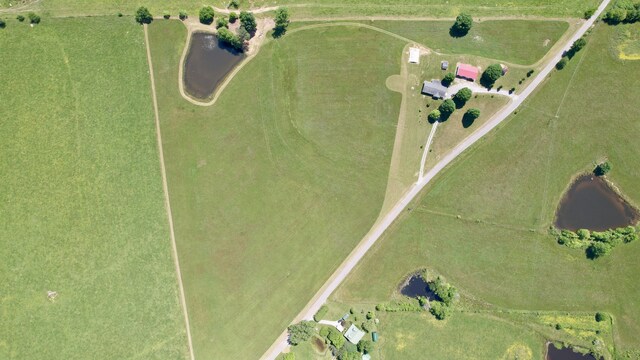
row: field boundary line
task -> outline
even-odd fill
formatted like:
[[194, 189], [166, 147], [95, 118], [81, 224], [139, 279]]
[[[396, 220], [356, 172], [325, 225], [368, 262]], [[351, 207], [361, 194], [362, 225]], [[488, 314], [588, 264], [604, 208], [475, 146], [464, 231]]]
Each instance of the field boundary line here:
[[150, 78], [154, 111], [156, 132], [160, 164], [165, 207], [167, 212], [172, 248], [172, 255], [174, 262], [178, 283], [180, 300], [184, 318], [188, 343], [189, 357], [191, 360], [195, 360], [190, 329], [189, 318], [186, 303], [184, 289], [180, 267], [176, 242], [175, 237], [174, 228], [170, 203], [164, 158], [157, 100], [155, 88], [155, 84], [148, 33], [148, 25], [144, 24], [144, 33]]

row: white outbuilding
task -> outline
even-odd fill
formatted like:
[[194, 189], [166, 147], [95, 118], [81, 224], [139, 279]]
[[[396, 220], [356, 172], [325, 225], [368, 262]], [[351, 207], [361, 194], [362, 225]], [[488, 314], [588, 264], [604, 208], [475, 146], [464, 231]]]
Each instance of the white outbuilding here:
[[419, 64], [420, 56], [420, 49], [412, 47], [409, 50], [409, 63]]

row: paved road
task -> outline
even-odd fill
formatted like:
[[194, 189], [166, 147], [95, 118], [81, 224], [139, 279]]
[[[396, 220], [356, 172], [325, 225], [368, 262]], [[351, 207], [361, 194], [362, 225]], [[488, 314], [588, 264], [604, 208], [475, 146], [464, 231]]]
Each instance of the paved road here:
[[[332, 275], [310, 302], [296, 318], [294, 322], [304, 319], [311, 320], [317, 311], [344, 280], [366, 253], [429, 182], [459, 155], [496, 127], [518, 108], [545, 79], [554, 69], [555, 65], [560, 59], [564, 51], [568, 49], [573, 42], [583, 36], [606, 7], [611, 0], [603, 0], [592, 18], [584, 23], [572, 37], [566, 40], [565, 44], [549, 61], [522, 93], [474, 133], [459, 144], [412, 186], [409, 190], [383, 218], [379, 221], [375, 225]], [[260, 359], [273, 360], [288, 347], [286, 330]]]

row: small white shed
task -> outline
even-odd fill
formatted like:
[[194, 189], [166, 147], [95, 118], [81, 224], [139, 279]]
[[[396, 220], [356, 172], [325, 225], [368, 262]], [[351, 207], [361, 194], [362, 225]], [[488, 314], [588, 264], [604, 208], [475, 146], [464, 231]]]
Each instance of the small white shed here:
[[420, 49], [411, 47], [409, 50], [409, 63], [419, 64], [420, 56]]

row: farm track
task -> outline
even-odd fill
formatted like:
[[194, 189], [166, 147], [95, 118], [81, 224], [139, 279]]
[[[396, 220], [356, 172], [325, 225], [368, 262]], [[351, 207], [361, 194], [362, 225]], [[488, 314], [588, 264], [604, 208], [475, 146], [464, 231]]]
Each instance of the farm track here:
[[[603, 0], [594, 15], [581, 26], [572, 36], [565, 38], [561, 45], [555, 48], [555, 52], [551, 55], [546, 57], [547, 61], [544, 67], [522, 93], [494, 116], [478, 130], [460, 143], [411, 187], [407, 194], [402, 197], [391, 210], [377, 221], [369, 232], [349, 255], [299, 314], [292, 322], [294, 323], [303, 320], [310, 320], [317, 311], [327, 300], [330, 296], [346, 278], [368, 251], [404, 211], [407, 206], [417, 197], [431, 180], [462, 153], [485, 135], [494, 129], [514, 112], [546, 79], [553, 70], [563, 54], [570, 46], [575, 41], [584, 35], [593, 25], [595, 21], [612, 0]], [[261, 358], [265, 360], [272, 360], [288, 348], [286, 328], [284, 331]]]
[[168, 219], [172, 249], [172, 257], [174, 261], [179, 290], [180, 301], [185, 322], [187, 341], [190, 360], [195, 360], [190, 327], [189, 319], [184, 290], [175, 236], [172, 213], [171, 209], [163, 150], [161, 131], [159, 118], [158, 105], [156, 93], [154, 75], [148, 33], [148, 27], [145, 23], [144, 28], [144, 32], [147, 58], [148, 62], [151, 88], [155, 120], [157, 142], [161, 172], [163, 190], [165, 207]]

